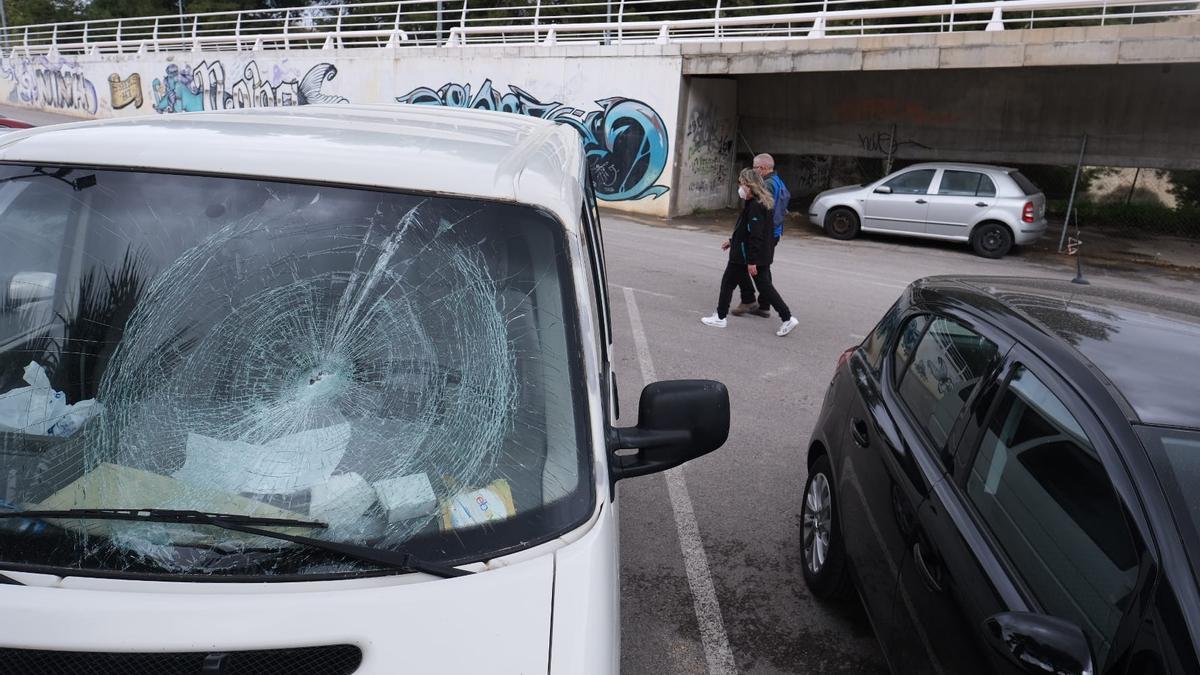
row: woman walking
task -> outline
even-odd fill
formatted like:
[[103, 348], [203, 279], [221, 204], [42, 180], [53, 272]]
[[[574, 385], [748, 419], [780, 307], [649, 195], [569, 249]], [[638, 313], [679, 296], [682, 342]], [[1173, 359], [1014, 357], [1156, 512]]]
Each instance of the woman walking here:
[[733, 291], [747, 275], [753, 279], [758, 289], [760, 308], [773, 307], [782, 319], [782, 323], [776, 334], [781, 337], [787, 335], [799, 324], [772, 284], [770, 266], [773, 259], [773, 237], [774, 223], [772, 215], [774, 204], [771, 191], [755, 169], [745, 169], [740, 172], [738, 193], [743, 202], [743, 207], [731, 237], [722, 243], [722, 250], [729, 250], [729, 260], [722, 278], [716, 314], [700, 319], [705, 325], [721, 328], [726, 327], [728, 313]]

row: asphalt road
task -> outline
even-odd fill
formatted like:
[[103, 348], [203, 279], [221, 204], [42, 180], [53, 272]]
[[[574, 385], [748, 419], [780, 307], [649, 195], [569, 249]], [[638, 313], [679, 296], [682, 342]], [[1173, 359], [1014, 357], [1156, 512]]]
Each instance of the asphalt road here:
[[[648, 225], [610, 214], [604, 220], [622, 408], [632, 425], [646, 361], [658, 379], [707, 378], [724, 382], [730, 390], [733, 428], [726, 446], [683, 467], [681, 480], [658, 475], [624, 481], [619, 486], [622, 574], [622, 667], [624, 673], [886, 673], [886, 668], [869, 624], [860, 607], [829, 608], [812, 599], [804, 585], [800, 571], [799, 506], [805, 478], [804, 451], [839, 354], [864, 336], [909, 282], [926, 275], [962, 273], [1073, 277], [1071, 261], [1020, 253], [998, 261], [982, 259], [955, 245], [880, 238], [838, 242], [797, 227], [780, 242], [773, 271], [776, 286], [802, 324], [788, 338], [775, 337], [778, 318], [731, 317], [725, 330], [703, 326], [698, 319], [714, 311], [725, 256], [719, 249], [724, 233]], [[1155, 272], [1089, 270], [1091, 283], [1139, 287], [1171, 295], [1193, 296], [1196, 286], [1193, 280], [1165, 278]], [[708, 597], [701, 558], [716, 600]], [[689, 508], [695, 522], [675, 514]], [[636, 324], [645, 339], [639, 354]]]
[[[883, 674], [885, 666], [867, 618], [857, 605], [830, 608], [815, 601], [804, 587], [799, 564], [799, 504], [806, 475], [803, 453], [839, 353], [860, 341], [908, 283], [922, 276], [953, 273], [1030, 275], [1071, 278], [1075, 270], [1070, 260], [1024, 252], [999, 261], [980, 259], [958, 245], [880, 238], [838, 242], [822, 237], [803, 224], [793, 223], [777, 250], [773, 272], [777, 287], [802, 324], [788, 338], [776, 338], [777, 318], [732, 317], [726, 330], [703, 326], [700, 317], [713, 312], [725, 256], [718, 247], [726, 235], [716, 228], [637, 221], [610, 213], [603, 217], [624, 424], [636, 423], [637, 395], [647, 379], [708, 378], [724, 382], [731, 392], [732, 430], [726, 446], [673, 472], [623, 481], [618, 488], [621, 524], [623, 672], [632, 674], [821, 673]], [[1087, 272], [1092, 283], [1135, 287], [1193, 298], [1196, 281], [1146, 269], [1092, 269]], [[69, 117], [0, 105], [0, 114], [39, 124], [72, 121]]]

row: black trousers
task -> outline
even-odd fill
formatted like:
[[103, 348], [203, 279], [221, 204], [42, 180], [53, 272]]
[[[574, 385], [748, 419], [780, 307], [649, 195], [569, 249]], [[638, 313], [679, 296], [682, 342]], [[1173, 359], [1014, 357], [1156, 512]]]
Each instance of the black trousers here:
[[[755, 286], [751, 281], [748, 274], [744, 280], [738, 284], [740, 295], [740, 299], [742, 304], [750, 305], [756, 303], [756, 295]], [[772, 245], [773, 247], [778, 244], [780, 237], [774, 237]]]
[[[751, 279], [747, 265], [729, 262], [722, 277], [717, 313], [720, 318], [725, 318], [728, 314], [733, 291], [744, 283], [749, 284]], [[783, 322], [791, 318], [790, 310], [773, 286], [770, 265], [759, 265], [757, 269], [758, 275], [753, 279], [758, 289], [760, 306], [775, 308]]]

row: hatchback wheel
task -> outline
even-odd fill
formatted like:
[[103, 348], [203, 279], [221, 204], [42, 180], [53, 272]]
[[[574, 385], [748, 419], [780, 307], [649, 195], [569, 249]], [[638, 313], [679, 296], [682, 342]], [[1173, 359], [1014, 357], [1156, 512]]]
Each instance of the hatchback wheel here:
[[849, 582], [845, 567], [845, 556], [835, 499], [833, 478], [828, 457], [823, 455], [812, 465], [802, 501], [802, 523], [801, 542], [804, 580], [815, 597], [823, 599], [841, 598], [848, 594]]
[[857, 236], [860, 228], [859, 218], [853, 210], [843, 207], [839, 207], [830, 210], [825, 219], [825, 230], [830, 237], [840, 240], [849, 240]]
[[1011, 250], [1013, 243], [1012, 234], [1006, 226], [996, 223], [985, 223], [976, 227], [971, 237], [971, 243], [974, 250], [980, 256], [994, 259], [1003, 257]]

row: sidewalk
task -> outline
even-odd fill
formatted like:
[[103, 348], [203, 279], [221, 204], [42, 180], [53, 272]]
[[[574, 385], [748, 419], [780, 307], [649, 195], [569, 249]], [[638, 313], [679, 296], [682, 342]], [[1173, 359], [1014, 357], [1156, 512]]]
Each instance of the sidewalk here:
[[[1078, 236], [1083, 242], [1081, 249], [1085, 265], [1108, 267], [1116, 269], [1147, 268], [1159, 268], [1165, 272], [1200, 278], [1200, 240], [1164, 236], [1137, 238], [1122, 237], [1101, 231], [1082, 231]], [[627, 213], [610, 209], [602, 209], [603, 213], [655, 227], [728, 233], [739, 214], [733, 209], [702, 212], [672, 219], [666, 219]], [[1070, 257], [1057, 251], [1062, 224], [1052, 224], [1040, 241], [1020, 249], [1019, 255], [1073, 265]], [[823, 233], [796, 212], [790, 212], [784, 236], [801, 238], [824, 237]], [[901, 243], [917, 239], [888, 236], [887, 240]]]

